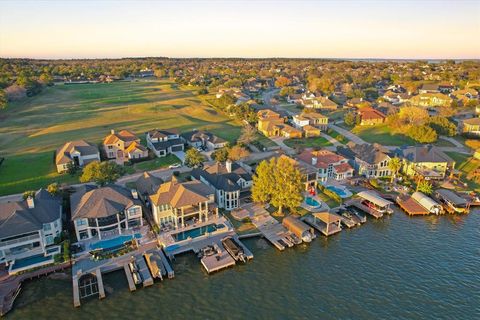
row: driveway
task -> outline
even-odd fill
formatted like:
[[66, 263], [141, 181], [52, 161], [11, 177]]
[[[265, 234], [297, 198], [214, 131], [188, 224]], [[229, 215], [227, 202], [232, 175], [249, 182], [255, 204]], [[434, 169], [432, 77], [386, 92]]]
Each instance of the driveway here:
[[293, 155], [291, 154], [295, 154], [295, 150], [292, 148], [288, 146], [284, 143], [284, 140], [287, 138], [281, 137], [278, 137], [274, 138], [269, 138], [274, 142], [284, 151], [288, 154]]
[[174, 151], [176, 152], [171, 152], [180, 159], [182, 164], [185, 162], [185, 152], [183, 151]]

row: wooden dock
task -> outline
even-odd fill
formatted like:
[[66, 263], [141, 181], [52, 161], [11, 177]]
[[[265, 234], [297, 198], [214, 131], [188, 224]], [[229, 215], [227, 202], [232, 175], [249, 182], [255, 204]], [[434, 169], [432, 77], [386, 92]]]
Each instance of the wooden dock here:
[[248, 260], [250, 260], [254, 258], [253, 254], [240, 240], [239, 236], [237, 235], [233, 236], [233, 237], [237, 243], [241, 246], [247, 259]]
[[143, 282], [143, 287], [151, 286], [154, 282], [151, 275], [146, 262], [143, 256], [138, 256], [135, 261], [138, 267], [138, 271], [140, 274], [142, 278]]
[[163, 251], [163, 249], [159, 249], [155, 251], [158, 252], [159, 255], [161, 259], [162, 263], [165, 268], [169, 279], [174, 278], [174, 271], [170, 264], [169, 260], [168, 259]]
[[399, 196], [396, 198], [396, 202], [401, 209], [411, 216], [416, 215], [427, 215], [431, 213], [412, 198], [413, 197], [407, 196]]
[[102, 275], [100, 268], [97, 268], [95, 271], [96, 276], [97, 280], [98, 286], [99, 299], [102, 299], [106, 297], [105, 292]]
[[308, 216], [303, 220], [306, 222], [314, 228], [325, 236], [330, 236], [339, 232], [343, 230], [339, 227], [329, 227], [327, 230], [327, 225], [320, 224], [320, 222], [316, 220], [313, 216]]
[[74, 307], [80, 307], [81, 303], [80, 299], [79, 286], [79, 280], [77, 276], [75, 274], [72, 278], [73, 297], [73, 301]]
[[269, 215], [260, 215], [262, 216], [257, 216], [252, 219], [252, 222], [255, 226], [269, 242], [273, 244], [277, 249], [281, 251], [287, 247], [291, 247], [295, 244], [291, 240], [290, 232], [281, 224], [275, 219]]
[[217, 245], [215, 243], [214, 247], [218, 250], [216, 254], [208, 256], [201, 258], [201, 263], [208, 273], [215, 272], [235, 265], [236, 263], [235, 261], [227, 251], [222, 249]]
[[130, 291], [132, 292], [136, 290], [136, 288], [131, 271], [128, 264], [125, 264], [124, 267], [124, 269], [128, 284], [129, 288]]

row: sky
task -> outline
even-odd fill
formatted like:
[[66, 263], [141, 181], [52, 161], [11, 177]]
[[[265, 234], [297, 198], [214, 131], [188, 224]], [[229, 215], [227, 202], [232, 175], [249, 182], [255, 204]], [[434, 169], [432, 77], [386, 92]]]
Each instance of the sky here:
[[57, 58], [108, 58], [153, 56], [174, 57], [250, 57], [366, 58], [423, 59], [480, 59], [480, 0], [424, 1], [240, 1], [47, 1], [0, 0], [0, 57]]

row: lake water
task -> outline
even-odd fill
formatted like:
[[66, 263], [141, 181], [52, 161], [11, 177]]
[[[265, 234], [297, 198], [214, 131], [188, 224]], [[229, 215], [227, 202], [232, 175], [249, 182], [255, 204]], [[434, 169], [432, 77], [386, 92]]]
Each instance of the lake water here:
[[344, 231], [328, 240], [320, 236], [310, 244], [280, 252], [261, 239], [251, 239], [245, 242], [255, 255], [252, 262], [208, 276], [203, 270], [198, 259], [192, 253], [177, 257], [174, 265], [176, 277], [130, 294], [123, 272], [117, 272], [106, 276], [107, 298], [100, 301], [95, 298], [83, 303], [80, 308], [73, 308], [71, 284], [69, 280], [40, 279], [25, 284], [8, 319], [186, 319], [480, 319], [480, 213], [473, 212], [466, 216], [417, 217], [411, 218], [400, 212], [395, 212], [392, 216], [376, 221], [370, 219], [360, 228]]

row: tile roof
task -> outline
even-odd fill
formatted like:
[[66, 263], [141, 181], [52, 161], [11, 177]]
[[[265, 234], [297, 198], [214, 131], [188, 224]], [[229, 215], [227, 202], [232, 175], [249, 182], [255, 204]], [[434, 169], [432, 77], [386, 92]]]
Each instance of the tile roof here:
[[209, 196], [214, 194], [214, 190], [205, 184], [199, 181], [178, 182], [176, 178], [172, 178], [171, 181], [161, 184], [156, 193], [150, 196], [151, 202], [155, 205], [168, 204], [174, 208], [178, 208], [190, 205], [195, 205], [201, 202], [209, 201]]
[[124, 129], [119, 132], [114, 132], [110, 134], [104, 139], [103, 143], [104, 145], [108, 145], [117, 143], [117, 141], [122, 140], [120, 141], [128, 142], [140, 140], [134, 133], [128, 130]]

